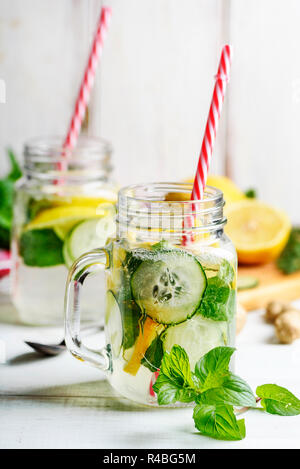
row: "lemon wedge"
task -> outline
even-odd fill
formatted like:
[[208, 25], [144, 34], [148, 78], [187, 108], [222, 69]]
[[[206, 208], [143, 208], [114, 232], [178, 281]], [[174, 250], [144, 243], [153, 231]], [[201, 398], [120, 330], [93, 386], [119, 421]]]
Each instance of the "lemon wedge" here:
[[283, 212], [271, 206], [256, 200], [245, 199], [231, 204], [227, 207], [226, 214], [228, 219], [228, 223], [225, 231], [231, 239], [237, 249], [239, 261], [246, 264], [260, 264], [269, 262], [277, 258], [285, 246], [289, 236], [291, 228], [291, 224], [287, 215]]
[[98, 207], [82, 206], [77, 206], [73, 205], [71, 206], [62, 206], [46, 209], [41, 212], [26, 226], [26, 230], [53, 228], [61, 232], [60, 237], [64, 236], [64, 232], [66, 233], [77, 223], [85, 219], [92, 218], [101, 217], [105, 215], [106, 211]]

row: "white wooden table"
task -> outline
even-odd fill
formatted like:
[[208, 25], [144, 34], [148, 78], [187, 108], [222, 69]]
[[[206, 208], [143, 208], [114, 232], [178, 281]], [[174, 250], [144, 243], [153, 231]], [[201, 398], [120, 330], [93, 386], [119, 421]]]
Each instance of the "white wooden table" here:
[[[151, 409], [135, 405], [115, 394], [98, 370], [82, 364], [66, 353], [54, 358], [40, 358], [24, 344], [22, 340], [59, 340], [63, 332], [57, 329], [31, 328], [13, 324], [16, 313], [10, 305], [0, 305], [0, 346], [6, 353], [5, 363], [0, 364], [0, 448], [185, 448], [300, 448], [300, 417], [283, 417], [266, 415], [259, 411], [250, 411], [245, 414], [247, 433], [247, 438], [239, 442], [220, 442], [199, 435], [193, 426], [192, 409]], [[264, 323], [260, 312], [249, 313], [247, 325], [240, 335], [237, 342], [236, 365], [237, 371], [255, 390], [256, 384], [275, 383], [285, 386], [300, 397], [300, 340], [289, 346], [279, 345], [274, 338], [273, 327]], [[103, 341], [101, 335], [92, 340]]]

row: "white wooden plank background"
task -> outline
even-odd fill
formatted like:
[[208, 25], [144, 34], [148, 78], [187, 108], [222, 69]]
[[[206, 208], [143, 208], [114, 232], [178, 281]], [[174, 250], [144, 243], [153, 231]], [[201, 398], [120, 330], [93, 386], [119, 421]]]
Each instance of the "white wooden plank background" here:
[[[115, 149], [116, 176], [122, 184], [148, 180], [177, 178], [192, 175], [195, 167], [208, 109], [223, 31], [223, 9], [221, 0], [190, 0], [184, 5], [178, 0], [114, 0], [106, 2], [113, 7], [113, 17], [93, 95], [91, 132], [112, 139]], [[64, 132], [68, 123], [84, 66], [89, 45], [102, 1], [96, 0], [2, 0], [0, 10], [1, 31], [0, 36], [0, 78], [5, 79], [7, 86], [7, 103], [0, 106], [0, 142], [2, 146], [12, 143], [19, 151], [25, 139], [34, 135]], [[214, 161], [215, 168], [222, 170], [222, 155], [224, 148], [225, 116], [221, 125]]]
[[[113, 17], [92, 99], [90, 132], [111, 139], [115, 148], [114, 159], [117, 179], [121, 184], [158, 179], [179, 179], [193, 174], [202, 137], [221, 45], [230, 40], [235, 50], [231, 81], [219, 130], [217, 145], [213, 160], [213, 171], [223, 173], [226, 156], [231, 160], [233, 178], [244, 188], [256, 186], [262, 198], [288, 210], [294, 222], [300, 222], [297, 200], [299, 195], [300, 143], [298, 136], [300, 124], [300, 61], [298, 51], [300, 32], [298, 25], [300, 2], [296, 0], [189, 0], [183, 3], [179, 0], [106, 0], [113, 9]], [[12, 144], [20, 152], [22, 143], [31, 136], [64, 132], [68, 123], [102, 0], [2, 0], [0, 8], [0, 78], [5, 80], [7, 89], [7, 103], [0, 105], [0, 156], [5, 145]], [[0, 172], [5, 171], [5, 163], [0, 159]]]
[[230, 86], [230, 96], [227, 149], [233, 160], [234, 179], [244, 187], [251, 185], [258, 188], [261, 198], [287, 210], [295, 222], [300, 222], [299, 201], [300, 147], [299, 133], [300, 121], [300, 64], [299, 51], [300, 33], [299, 26], [300, 2], [296, 0], [251, 0], [231, 0], [231, 39], [235, 49], [235, 55]]

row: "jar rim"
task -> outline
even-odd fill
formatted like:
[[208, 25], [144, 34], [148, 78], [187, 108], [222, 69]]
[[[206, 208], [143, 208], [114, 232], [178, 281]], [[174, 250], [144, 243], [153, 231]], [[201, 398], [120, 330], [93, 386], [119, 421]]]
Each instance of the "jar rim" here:
[[161, 206], [169, 206], [173, 204], [178, 206], [178, 204], [188, 207], [196, 204], [199, 209], [203, 210], [209, 206], [224, 205], [223, 192], [219, 189], [215, 187], [207, 185], [204, 191], [204, 198], [201, 200], [171, 200], [161, 196], [159, 197], [151, 196], [153, 197], [138, 195], [140, 194], [150, 192], [154, 193], [156, 192], [165, 195], [169, 193], [177, 193], [192, 194], [193, 183], [169, 182], [156, 182], [154, 183], [143, 183], [126, 186], [120, 189], [119, 194], [119, 198], [134, 202], [159, 204]]
[[87, 181], [106, 180], [113, 168], [111, 162], [112, 145], [108, 141], [103, 138], [85, 135], [79, 136], [77, 143], [74, 149], [63, 148], [64, 138], [60, 136], [55, 135], [51, 136], [46, 136], [36, 137], [29, 140], [24, 144], [24, 174], [32, 179], [54, 182], [82, 183], [82, 181]]
[[24, 143], [24, 154], [25, 160], [28, 160], [36, 162], [45, 162], [51, 160], [51, 162], [58, 162], [66, 158], [75, 161], [81, 158], [88, 158], [89, 161], [99, 159], [99, 155], [106, 154], [104, 155], [111, 154], [113, 150], [111, 143], [107, 140], [99, 137], [83, 135], [79, 136], [76, 147], [72, 150], [64, 148], [64, 137], [57, 135], [47, 135], [43, 136], [35, 137], [28, 140]]
[[[222, 228], [226, 222], [226, 218], [223, 214], [224, 201], [222, 191], [212, 186], [206, 186], [204, 193], [204, 199], [200, 200], [189, 200], [193, 185], [190, 183], [184, 183], [162, 182], [160, 183], [150, 183], [126, 186], [119, 191], [118, 200], [118, 208], [117, 223], [124, 228], [129, 226], [138, 230], [151, 231], [151, 227], [155, 226], [155, 229], [162, 227], [164, 232], [174, 233], [175, 235], [188, 229], [194, 232], [209, 231], [214, 231]], [[176, 193], [184, 193], [188, 195], [188, 200], [176, 200]], [[172, 197], [165, 196], [172, 193]], [[168, 220], [171, 222], [169, 227]]]

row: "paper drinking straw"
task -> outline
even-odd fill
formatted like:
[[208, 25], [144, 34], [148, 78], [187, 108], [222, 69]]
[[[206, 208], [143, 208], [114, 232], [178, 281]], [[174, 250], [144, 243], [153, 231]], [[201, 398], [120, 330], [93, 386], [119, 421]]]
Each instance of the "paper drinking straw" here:
[[76, 145], [81, 128], [82, 123], [89, 100], [91, 91], [94, 81], [97, 66], [102, 53], [104, 41], [106, 36], [111, 16], [111, 8], [107, 7], [102, 7], [97, 27], [88, 61], [77, 98], [74, 110], [67, 134], [63, 146], [64, 148], [71, 151]]
[[222, 51], [217, 74], [215, 77], [216, 80], [206, 126], [199, 157], [192, 193], [191, 200], [202, 200], [207, 179], [214, 144], [219, 121], [225, 94], [227, 82], [229, 81], [229, 76], [232, 57], [232, 47], [228, 45], [224, 45]]
[[[232, 57], [232, 47], [228, 45], [225, 45], [222, 50], [218, 70], [215, 79], [215, 85], [204, 134], [195, 177], [191, 196], [191, 200], [202, 200], [206, 184], [208, 172], [210, 167], [211, 158], [217, 130], [225, 94], [227, 82], [229, 81], [229, 76]], [[184, 220], [184, 228], [191, 228], [194, 224], [194, 217], [188, 215]], [[186, 233], [184, 233], [182, 241], [184, 246], [193, 238]], [[193, 212], [195, 211], [195, 207], [193, 207]]]

